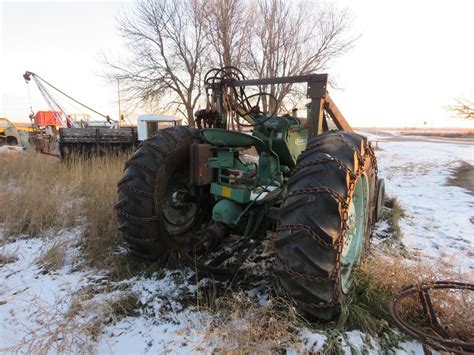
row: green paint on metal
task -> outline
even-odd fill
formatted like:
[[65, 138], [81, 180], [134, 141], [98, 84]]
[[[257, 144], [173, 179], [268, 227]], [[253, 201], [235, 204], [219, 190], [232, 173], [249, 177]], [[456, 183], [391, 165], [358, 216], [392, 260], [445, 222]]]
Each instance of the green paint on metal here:
[[234, 167], [234, 158], [235, 154], [231, 150], [225, 149], [219, 149], [218, 151], [218, 155], [217, 155], [219, 167], [232, 168]]
[[[301, 127], [301, 126], [295, 118], [285, 116], [281, 117], [273, 117], [261, 125], [255, 127], [253, 134], [265, 143], [265, 150], [272, 150], [278, 157], [280, 164], [287, 166], [291, 169], [296, 166], [297, 157], [306, 147], [307, 138], [308, 134], [308, 130]], [[259, 147], [256, 148], [260, 152]]]
[[241, 206], [234, 202], [228, 199], [220, 199], [214, 206], [212, 212], [212, 217], [213, 221], [232, 225], [237, 223], [237, 219], [240, 214], [242, 210]]
[[292, 160], [296, 163], [297, 159], [301, 152], [305, 150], [307, 145], [308, 129], [302, 129], [293, 131], [290, 126], [287, 138], [288, 149]]
[[225, 129], [209, 128], [201, 130], [201, 131], [205, 139], [209, 144], [220, 147], [246, 147], [258, 146], [263, 144], [262, 140], [258, 138], [251, 135], [234, 131], [230, 131]]
[[277, 159], [274, 155], [271, 155], [266, 152], [262, 152], [260, 155], [257, 176], [259, 185], [265, 185], [269, 184], [273, 182], [277, 183], [277, 184], [282, 182], [281, 174], [279, 174], [280, 168], [279, 163]]
[[352, 199], [349, 208], [348, 223], [348, 228], [342, 251], [341, 260], [341, 286], [343, 293], [347, 294], [353, 281], [353, 275], [355, 266], [359, 263], [364, 245], [365, 241], [365, 237], [368, 219], [369, 193], [368, 177], [364, 174], [359, 179], [356, 184]]

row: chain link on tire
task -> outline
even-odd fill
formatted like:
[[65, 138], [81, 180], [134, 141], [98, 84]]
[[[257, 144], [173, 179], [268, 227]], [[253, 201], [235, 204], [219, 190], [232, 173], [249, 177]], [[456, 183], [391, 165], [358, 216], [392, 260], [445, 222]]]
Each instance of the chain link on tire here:
[[330, 320], [337, 316], [344, 298], [341, 288], [341, 259], [344, 243], [347, 239], [349, 208], [357, 182], [363, 174], [369, 178], [369, 199], [367, 227], [364, 232], [363, 251], [369, 246], [374, 213], [375, 185], [377, 169], [374, 152], [366, 138], [355, 133], [341, 132], [329, 132], [313, 138], [308, 143], [308, 147], [300, 156], [296, 167], [288, 182], [288, 195], [280, 211], [280, 223], [277, 227], [278, 234], [276, 244], [278, 253], [276, 271], [283, 287], [301, 309], [311, 318]]
[[148, 258], [159, 258], [171, 250], [175, 251], [186, 250], [189, 243], [189, 236], [193, 228], [200, 226], [200, 218], [204, 216], [209, 205], [201, 201], [196, 201], [197, 207], [195, 220], [187, 221], [186, 226], [172, 230], [164, 212], [166, 207], [165, 203], [170, 196], [170, 186], [176, 183], [177, 177], [185, 180], [189, 173], [190, 145], [201, 141], [198, 130], [185, 126], [178, 126], [161, 130], [154, 136], [142, 142], [129, 161], [125, 165], [124, 177], [118, 182], [118, 201], [115, 207], [118, 218], [119, 226], [130, 249], [138, 256]]

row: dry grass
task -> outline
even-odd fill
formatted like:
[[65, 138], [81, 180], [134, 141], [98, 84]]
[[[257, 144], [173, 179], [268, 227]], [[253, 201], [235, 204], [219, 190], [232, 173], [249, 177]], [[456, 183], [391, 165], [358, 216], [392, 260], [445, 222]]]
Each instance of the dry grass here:
[[17, 256], [12, 253], [7, 253], [3, 251], [0, 251], [0, 267], [2, 267], [4, 265], [15, 262], [18, 260]]
[[117, 200], [117, 182], [123, 177], [123, 169], [127, 156], [118, 156], [120, 157], [97, 158], [90, 161], [82, 162], [78, 164], [84, 177], [81, 187], [81, 195], [85, 197], [83, 215], [87, 221], [83, 246], [84, 253], [89, 265], [93, 266], [110, 268], [115, 265], [114, 254], [114, 250], [120, 243], [116, 214], [114, 207]]
[[[51, 246], [42, 253], [37, 260], [46, 272], [57, 270], [64, 265], [67, 257], [67, 249], [73, 245], [81, 247], [84, 264], [108, 270], [115, 268], [115, 249], [119, 243], [119, 239], [115, 214], [113, 207], [116, 201], [117, 182], [122, 176], [126, 156], [112, 157], [95, 157], [88, 159], [77, 158], [66, 163], [51, 157], [30, 152], [13, 156], [0, 156], [0, 201], [0, 223], [2, 223], [2, 242], [6, 242], [9, 236], [23, 234], [32, 237], [49, 237], [66, 228], [82, 225], [84, 232], [77, 240], [60, 238], [52, 242]], [[34, 316], [25, 327], [25, 335], [20, 344], [6, 351], [12, 352], [43, 353], [53, 352], [66, 353], [93, 353], [93, 344], [101, 332], [104, 325], [127, 316], [137, 315], [138, 299], [137, 294], [109, 288], [94, 288], [87, 297], [82, 291], [46, 305], [45, 300], [35, 299], [30, 306], [35, 309]], [[1, 263], [16, 261], [12, 255], [3, 254], [0, 258]], [[65, 304], [70, 304], [69, 308], [61, 307]]]
[[[0, 352], [12, 353], [43, 354], [53, 353], [70, 354], [86, 354], [95, 353], [96, 342], [106, 324], [114, 323], [127, 316], [137, 316], [139, 303], [137, 294], [130, 292], [120, 292], [104, 299], [97, 295], [91, 287], [84, 292], [81, 291], [47, 303], [43, 300], [37, 298], [31, 301], [32, 316], [24, 325], [23, 329], [25, 334], [19, 343], [8, 348], [0, 348]], [[69, 303], [69, 307], [62, 306]]]
[[116, 218], [113, 207], [116, 201], [117, 190], [116, 185], [123, 173], [123, 168], [126, 156], [93, 157], [89, 159], [76, 158], [66, 163], [61, 162], [56, 158], [29, 152], [13, 158], [1, 158], [0, 183], [4, 187], [0, 192], [0, 198], [3, 202], [0, 206], [0, 221], [3, 225], [5, 236], [25, 233], [30, 236], [39, 236], [50, 230], [56, 231], [77, 225], [85, 225], [85, 233], [82, 243], [86, 264], [101, 267], [113, 267], [113, 250], [119, 242]]
[[283, 299], [270, 299], [264, 307], [243, 293], [235, 293], [227, 297], [222, 297], [217, 299], [214, 307], [211, 311], [214, 315], [212, 322], [203, 341], [218, 344], [216, 351], [220, 353], [270, 353], [283, 350], [289, 347], [297, 347], [298, 337], [298, 329], [301, 319], [295, 309]]
[[87, 335], [86, 329], [90, 326], [85, 322], [81, 322], [74, 314], [70, 314], [60, 306], [69, 301], [69, 298], [57, 299], [50, 303], [44, 301], [37, 298], [30, 300], [30, 307], [35, 311], [22, 327], [24, 334], [20, 342], [8, 348], [0, 348], [0, 352], [11, 353], [43, 354], [54, 353], [72, 354], [87, 353], [93, 352], [93, 346], [91, 340]]
[[387, 232], [392, 236], [391, 243], [400, 241], [402, 237], [402, 233], [399, 224], [401, 218], [405, 217], [405, 212], [401, 206], [396, 198], [392, 197], [387, 199], [385, 203], [385, 207], [382, 213], [382, 219], [387, 220], [390, 226], [389, 230]]
[[[115, 323], [128, 316], [134, 317], [140, 315], [138, 310], [140, 306], [138, 294], [128, 291], [119, 291], [111, 294], [112, 298], [107, 292], [111, 292], [109, 288], [104, 289], [90, 285], [81, 290], [73, 298], [68, 312], [66, 317], [73, 317], [77, 319], [87, 319], [82, 330], [83, 333], [94, 340], [98, 339], [105, 325]], [[100, 297], [100, 295], [106, 295], [109, 297]]]
[[71, 226], [77, 216], [79, 206], [75, 198], [74, 186], [70, 186], [67, 182], [70, 178], [67, 173], [67, 169], [54, 158], [35, 154], [23, 154], [14, 159], [0, 161], [2, 168], [0, 172], [0, 182], [3, 187], [0, 193], [0, 198], [3, 202], [0, 206], [0, 219], [4, 224], [4, 234], [11, 235], [25, 233], [31, 236], [37, 235], [50, 228], [63, 228]]
[[44, 272], [50, 272], [55, 271], [61, 268], [65, 264], [66, 258], [66, 249], [68, 245], [67, 241], [55, 241], [53, 245], [46, 250], [38, 257], [37, 262], [39, 264], [44, 268]]
[[[451, 261], [446, 259], [431, 261], [421, 259], [409, 260], [397, 255], [390, 255], [379, 253], [375, 253], [369, 263], [366, 271], [360, 273], [353, 295], [355, 299], [354, 305], [349, 305], [349, 313], [352, 307], [362, 307], [367, 313], [352, 309], [357, 315], [351, 314], [348, 318], [353, 317], [352, 322], [359, 322], [358, 327], [365, 321], [371, 323], [367, 328], [371, 328], [376, 332], [388, 325], [389, 318], [387, 306], [391, 298], [399, 291], [405, 287], [425, 282], [441, 280], [450, 280], [474, 282], [474, 273], [462, 273], [454, 269]], [[474, 299], [472, 293], [464, 292], [457, 292], [453, 293], [440, 291], [432, 291], [431, 295], [435, 309], [442, 322], [447, 328], [451, 335], [460, 339], [471, 340], [474, 333], [474, 320], [472, 312], [474, 308]], [[423, 323], [422, 311], [417, 296], [402, 304], [401, 313], [403, 317], [420, 325]]]

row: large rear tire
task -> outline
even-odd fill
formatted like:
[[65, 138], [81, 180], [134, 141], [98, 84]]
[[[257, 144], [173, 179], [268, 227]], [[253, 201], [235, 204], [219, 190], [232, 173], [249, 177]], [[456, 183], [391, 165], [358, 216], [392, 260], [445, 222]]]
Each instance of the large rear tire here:
[[200, 227], [203, 219], [208, 214], [209, 204], [209, 194], [206, 188], [192, 185], [190, 181], [190, 145], [201, 142], [198, 130], [185, 126], [178, 126], [161, 130], [154, 136], [142, 142], [137, 150], [126, 164], [124, 176], [118, 184], [118, 201], [116, 208], [118, 214], [119, 230], [123, 232], [126, 241], [131, 251], [138, 256], [153, 259], [161, 257], [170, 251], [179, 251], [186, 250], [189, 246], [191, 234]]
[[311, 318], [330, 320], [336, 317], [345, 298], [350, 289], [354, 271], [368, 248], [374, 213], [376, 170], [375, 156], [366, 138], [355, 133], [341, 132], [329, 132], [310, 139], [306, 150], [299, 156], [297, 165], [288, 183], [288, 195], [280, 211], [280, 219], [276, 244], [278, 255], [276, 266], [276, 271], [284, 288], [303, 312]]

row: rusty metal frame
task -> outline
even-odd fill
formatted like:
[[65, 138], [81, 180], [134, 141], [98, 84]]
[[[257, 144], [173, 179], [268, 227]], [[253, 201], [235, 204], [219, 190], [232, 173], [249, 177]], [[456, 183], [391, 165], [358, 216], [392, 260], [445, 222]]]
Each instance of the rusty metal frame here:
[[[474, 291], [474, 284], [452, 281], [435, 281], [412, 286], [405, 288], [393, 297], [390, 303], [389, 308], [392, 317], [399, 328], [409, 335], [423, 343], [425, 353], [432, 353], [428, 347], [438, 350], [459, 354], [470, 354], [474, 353], [474, 342], [465, 342], [458, 339], [452, 339], [440, 323], [433, 306], [429, 292], [431, 290], [437, 289], [454, 290], [463, 290]], [[401, 317], [398, 308], [401, 301], [417, 293], [423, 308], [423, 311], [429, 322], [431, 329], [437, 335], [429, 334], [416, 328]]]
[[301, 83], [307, 83], [307, 98], [311, 99], [310, 114], [306, 122], [304, 127], [308, 129], [308, 136], [312, 137], [324, 132], [327, 126], [327, 122], [325, 122], [324, 111], [328, 114], [339, 129], [348, 132], [354, 132], [349, 124], [327, 92], [328, 74], [309, 74], [307, 75], [267, 78], [244, 80], [232, 80], [224, 79], [212, 89], [216, 90], [220, 90], [222, 86], [233, 87], [240, 87], [266, 85], [278, 84]]

